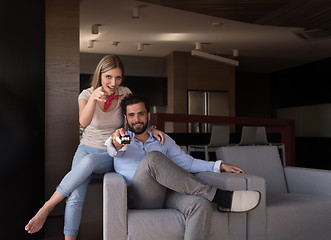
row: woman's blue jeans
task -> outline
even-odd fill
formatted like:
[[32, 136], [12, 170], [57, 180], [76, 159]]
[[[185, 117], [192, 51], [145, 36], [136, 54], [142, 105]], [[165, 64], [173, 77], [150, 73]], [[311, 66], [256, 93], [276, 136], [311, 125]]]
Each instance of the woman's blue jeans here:
[[58, 186], [57, 191], [61, 193], [65, 197], [67, 197], [64, 222], [64, 235], [77, 236], [81, 219], [83, 205], [88, 185], [92, 177], [92, 173], [103, 174], [103, 173], [113, 171], [113, 158], [109, 156], [106, 150], [99, 149], [80, 144], [77, 149], [73, 161], [71, 171], [67, 173]]

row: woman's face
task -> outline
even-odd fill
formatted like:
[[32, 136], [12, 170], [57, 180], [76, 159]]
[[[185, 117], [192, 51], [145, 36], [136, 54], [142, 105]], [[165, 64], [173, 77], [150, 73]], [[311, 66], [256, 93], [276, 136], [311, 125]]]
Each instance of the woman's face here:
[[101, 74], [101, 85], [104, 92], [108, 95], [110, 95], [116, 92], [117, 88], [118, 88], [122, 81], [122, 72], [119, 68], [115, 68], [102, 73]]

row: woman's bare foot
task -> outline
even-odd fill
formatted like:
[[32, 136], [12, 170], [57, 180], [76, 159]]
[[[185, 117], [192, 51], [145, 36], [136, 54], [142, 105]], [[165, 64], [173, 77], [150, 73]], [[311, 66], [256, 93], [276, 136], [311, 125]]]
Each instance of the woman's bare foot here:
[[31, 234], [39, 231], [43, 226], [49, 214], [59, 202], [61, 202], [65, 197], [62, 195], [56, 190], [48, 201], [46, 201], [42, 208], [38, 211], [36, 215], [31, 219], [25, 227], [25, 230], [29, 233]]
[[43, 226], [48, 216], [52, 209], [49, 209], [49, 206], [48, 208], [46, 202], [45, 204], [37, 213], [28, 223], [25, 227], [25, 230], [30, 234], [38, 232]]

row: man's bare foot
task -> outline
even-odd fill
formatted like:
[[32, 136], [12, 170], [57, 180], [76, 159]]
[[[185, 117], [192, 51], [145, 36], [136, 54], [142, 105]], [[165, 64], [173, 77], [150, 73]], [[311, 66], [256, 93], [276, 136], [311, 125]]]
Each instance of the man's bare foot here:
[[25, 230], [30, 234], [38, 232], [43, 226], [51, 210], [47, 208], [46, 203], [37, 213], [28, 223], [25, 227]]

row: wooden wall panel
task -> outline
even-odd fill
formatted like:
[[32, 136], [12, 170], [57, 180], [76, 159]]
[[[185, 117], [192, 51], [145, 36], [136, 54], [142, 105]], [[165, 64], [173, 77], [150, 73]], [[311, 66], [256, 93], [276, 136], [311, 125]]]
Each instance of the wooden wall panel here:
[[216, 61], [205, 59], [200, 57], [189, 56], [188, 59], [189, 63], [188, 64], [187, 78], [190, 80], [187, 83], [187, 88], [193, 90], [211, 90], [226, 91], [229, 89], [231, 82], [234, 78], [235, 74], [235, 69], [233, 66], [220, 63]]
[[[188, 53], [184, 52], [173, 52], [166, 57], [166, 68], [168, 79], [168, 105], [166, 111], [168, 113], [187, 113], [187, 90], [206, 90], [227, 91], [229, 94], [229, 116], [235, 116], [235, 67], [218, 62], [192, 56]], [[186, 132], [186, 124], [179, 123], [171, 124], [170, 123], [166, 125], [166, 132]]]
[[[46, 0], [46, 5], [45, 9], [46, 15], [46, 60], [45, 101], [45, 198], [48, 199], [65, 174], [70, 170], [72, 159], [79, 142], [78, 106], [77, 99], [79, 92], [79, 0]], [[54, 216], [58, 214], [63, 215], [63, 204], [53, 211]]]
[[[166, 68], [168, 80], [168, 91], [166, 112], [169, 113], [186, 112], [187, 108], [187, 85], [186, 81], [187, 77], [187, 54], [182, 52], [176, 52], [169, 54], [166, 58]], [[167, 132], [182, 132], [186, 130], [186, 124], [178, 123], [167, 123], [166, 126]]]

